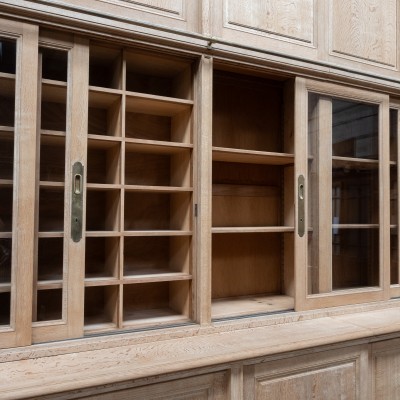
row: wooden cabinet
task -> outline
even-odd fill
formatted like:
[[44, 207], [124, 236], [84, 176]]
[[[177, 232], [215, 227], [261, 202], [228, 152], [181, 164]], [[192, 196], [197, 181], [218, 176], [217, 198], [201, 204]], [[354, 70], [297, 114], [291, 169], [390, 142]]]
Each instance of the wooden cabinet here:
[[[1, 100], [1, 256], [2, 346], [16, 346], [16, 331], [24, 331], [20, 345], [117, 331], [167, 327], [197, 323], [204, 326], [214, 321], [385, 300], [398, 294], [397, 171], [398, 103], [385, 94], [257, 69], [244, 68], [178, 49], [127, 45], [42, 29], [38, 37], [37, 27], [5, 21], [2, 34], [1, 83], [3, 89]], [[23, 73], [33, 52], [35, 69], [28, 79]], [[19, 44], [26, 28], [30, 39]]]

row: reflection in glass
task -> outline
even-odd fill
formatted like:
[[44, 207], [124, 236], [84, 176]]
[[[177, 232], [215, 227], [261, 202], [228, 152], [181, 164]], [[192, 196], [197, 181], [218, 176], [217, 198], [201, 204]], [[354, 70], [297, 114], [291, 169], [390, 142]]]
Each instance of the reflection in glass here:
[[398, 242], [397, 227], [395, 228], [391, 228], [390, 243], [390, 257], [391, 263], [390, 261], [391, 275], [390, 273], [391, 281], [391, 285], [399, 284], [399, 274], [398, 253]]
[[333, 242], [332, 255], [332, 286], [333, 290], [353, 288], [367, 286], [379, 286], [379, 229], [333, 229], [332, 242]]
[[350, 157], [370, 159], [378, 159], [378, 123], [379, 119], [378, 110], [378, 106], [372, 105], [368, 105], [354, 102], [335, 99], [332, 102], [332, 142], [333, 156]]
[[355, 166], [351, 164], [347, 166], [340, 166], [333, 161], [332, 182], [332, 224], [375, 224], [379, 223], [379, 176], [378, 165], [363, 168], [362, 166]]

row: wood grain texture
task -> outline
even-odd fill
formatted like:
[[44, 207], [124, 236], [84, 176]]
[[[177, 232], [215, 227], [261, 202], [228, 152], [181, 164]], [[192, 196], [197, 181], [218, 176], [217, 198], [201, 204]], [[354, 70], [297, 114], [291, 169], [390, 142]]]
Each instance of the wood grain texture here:
[[266, 363], [262, 363], [249, 367], [251, 373], [245, 373], [247, 381], [245, 385], [247, 391], [244, 395], [244, 399], [271, 400], [319, 399], [332, 400], [340, 398], [351, 399], [365, 399], [367, 394], [367, 385], [363, 384], [367, 378], [367, 363], [368, 357], [367, 346], [363, 347], [356, 347], [329, 352], [322, 352], [311, 355], [290, 358]]
[[225, 22], [228, 27], [246, 31], [251, 30], [258, 34], [271, 35], [278, 37], [290, 38], [300, 42], [313, 43], [314, 0], [302, 0], [298, 1], [288, 0], [253, 1], [249, 2], [244, 2], [240, 0], [225, 0]]
[[398, 63], [397, 48], [397, 11], [398, 3], [394, 0], [340, 0], [329, 3], [331, 4], [330, 16], [332, 21], [331, 26], [331, 54], [348, 56], [353, 57], [362, 61], [373, 62], [392, 67], [397, 67]]

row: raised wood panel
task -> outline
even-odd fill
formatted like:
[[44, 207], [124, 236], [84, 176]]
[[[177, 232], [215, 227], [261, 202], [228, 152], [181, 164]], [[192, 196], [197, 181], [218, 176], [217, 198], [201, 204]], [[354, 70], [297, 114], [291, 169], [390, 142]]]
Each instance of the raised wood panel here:
[[373, 391], [375, 399], [396, 399], [400, 398], [400, 339], [382, 342], [381, 342], [372, 346], [372, 355]]
[[[175, 380], [170, 382], [161, 383], [149, 385], [102, 394], [96, 393], [92, 395], [81, 397], [81, 399], [112, 400], [140, 400], [147, 399], [170, 400], [228, 400], [228, 372], [218, 372], [220, 373], [209, 374], [188, 378]], [[94, 393], [97, 389], [92, 389]]]
[[140, 1], [126, 0], [97, 0], [106, 3], [115, 4], [120, 6], [152, 13], [169, 16], [184, 18], [184, 0], [144, 0]]
[[241, 0], [225, 0], [225, 26], [240, 30], [252, 31], [257, 34], [273, 35], [279, 38], [288, 38], [307, 43], [313, 43], [314, 29], [314, 0], [282, 0], [254, 1], [244, 2]]
[[142, 23], [163, 26], [167, 26], [171, 28], [189, 32], [198, 32], [200, 23], [201, 2], [189, 0], [69, 0], [63, 2], [68, 3], [68, 7], [76, 6], [82, 9], [93, 11], [104, 16], [111, 21], [113, 17], [121, 18], [133, 24], [135, 30], [147, 29], [141, 27]]
[[365, 386], [368, 370], [367, 358], [368, 354], [366, 348], [354, 347], [354, 348], [323, 352], [305, 356], [293, 357], [287, 359], [261, 363], [253, 366], [246, 367], [244, 377], [244, 399], [270, 400], [321, 399], [325, 400], [344, 399], [350, 400], [357, 399], [366, 399], [368, 395]]
[[355, 58], [361, 61], [366, 61], [376, 63], [390, 67], [397, 67], [397, 0], [336, 0], [331, 2], [330, 16], [332, 21], [331, 26], [331, 54]]

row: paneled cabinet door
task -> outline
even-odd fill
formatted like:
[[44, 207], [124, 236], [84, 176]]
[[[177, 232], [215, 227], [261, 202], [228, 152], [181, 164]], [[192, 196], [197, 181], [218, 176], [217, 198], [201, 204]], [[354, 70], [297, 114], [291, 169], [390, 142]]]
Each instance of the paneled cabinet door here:
[[31, 339], [32, 281], [32, 264], [34, 249], [33, 245], [35, 182], [35, 165], [36, 93], [38, 28], [32, 25], [0, 20], [0, 348], [28, 345]]
[[389, 237], [390, 231], [389, 196], [389, 96], [353, 88], [300, 79], [296, 80], [296, 161], [297, 205], [296, 259], [303, 267], [298, 269], [296, 279], [296, 309], [300, 310], [389, 299]]
[[396, 399], [400, 397], [400, 339], [395, 339], [393, 340], [383, 341], [372, 345], [371, 358], [371, 373], [372, 379], [371, 379], [373, 399]]
[[228, 388], [228, 380], [227, 372], [218, 372], [220, 373], [207, 374], [189, 378], [175, 380], [168, 382], [149, 385], [108, 393], [91, 395], [86, 397], [82, 397], [82, 399], [111, 400], [136, 400], [148, 399], [171, 400], [227, 400], [229, 395]]
[[313, 354], [266, 362], [246, 367], [244, 371], [244, 399], [271, 400], [321, 399], [326, 400], [341, 399], [354, 400], [358, 399], [362, 400], [368, 398], [368, 351], [366, 346], [354, 346], [354, 347], [321, 352]]

